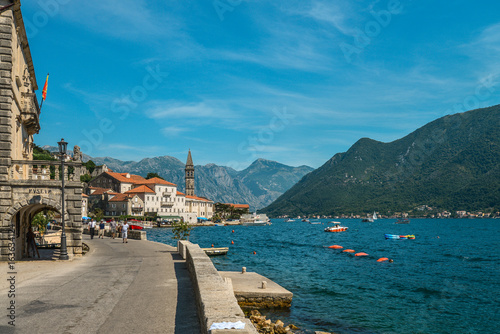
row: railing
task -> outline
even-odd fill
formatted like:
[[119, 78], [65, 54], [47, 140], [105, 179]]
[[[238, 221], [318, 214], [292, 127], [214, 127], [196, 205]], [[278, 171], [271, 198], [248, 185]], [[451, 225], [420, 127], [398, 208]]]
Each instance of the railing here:
[[160, 206], [173, 206], [175, 202], [173, 200], [167, 199], [169, 200], [165, 199], [162, 199], [160, 204], [162, 205]]
[[[9, 173], [11, 180], [61, 180], [61, 162], [56, 160], [55, 161], [35, 160], [12, 160]], [[80, 177], [82, 174], [82, 162], [65, 162], [64, 167], [64, 171], [65, 179], [69, 181], [80, 181]]]

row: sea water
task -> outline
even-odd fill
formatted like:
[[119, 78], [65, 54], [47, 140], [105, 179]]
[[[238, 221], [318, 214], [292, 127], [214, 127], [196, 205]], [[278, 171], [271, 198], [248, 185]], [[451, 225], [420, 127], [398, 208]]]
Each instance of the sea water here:
[[[299, 221], [287, 223], [275, 218], [270, 226], [243, 226], [197, 227], [191, 232], [190, 241], [204, 247], [230, 247], [228, 255], [212, 257], [215, 268], [225, 271], [240, 271], [243, 266], [276, 282], [293, 293], [292, 307], [288, 310], [277, 310], [266, 312], [272, 318], [295, 324], [305, 333], [320, 331], [346, 333], [500, 333], [500, 241], [500, 219], [412, 219], [409, 225], [395, 224], [395, 219], [380, 219], [372, 223], [366, 223], [353, 219], [337, 220], [350, 229], [346, 232], [330, 233], [322, 231], [329, 225], [327, 220], [318, 220], [322, 224], [310, 224]], [[149, 230], [147, 239], [175, 245], [170, 228]], [[327, 247], [334, 244], [360, 252], [369, 253], [368, 257], [360, 257]], [[385, 240], [385, 233], [402, 235], [415, 234], [416, 240]], [[382, 257], [393, 259], [393, 263], [376, 261]]]

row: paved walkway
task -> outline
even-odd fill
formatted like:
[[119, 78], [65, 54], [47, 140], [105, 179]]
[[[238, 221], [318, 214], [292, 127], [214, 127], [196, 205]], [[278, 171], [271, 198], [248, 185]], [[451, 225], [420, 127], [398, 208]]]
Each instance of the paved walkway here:
[[8, 325], [7, 310], [9, 306], [7, 274], [8, 270], [7, 263], [1, 261], [0, 305], [1, 311], [0, 333], [111, 333], [149, 333], [200, 334], [200, 329], [197, 317], [193, 291], [185, 263], [173, 247], [153, 242], [132, 240], [124, 244], [121, 239], [90, 239], [88, 235], [84, 235], [84, 242], [88, 244], [91, 250], [83, 257], [68, 261], [52, 261], [48, 260], [22, 261], [16, 263], [15, 303], [16, 307], [15, 331]]

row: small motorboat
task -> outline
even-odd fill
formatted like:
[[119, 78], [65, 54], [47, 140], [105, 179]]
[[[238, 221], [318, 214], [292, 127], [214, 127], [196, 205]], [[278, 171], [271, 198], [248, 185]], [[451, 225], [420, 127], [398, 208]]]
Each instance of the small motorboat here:
[[410, 220], [406, 218], [400, 218], [394, 223], [399, 224], [409, 224], [410, 222]]
[[415, 235], [401, 235], [389, 234], [385, 234], [385, 239], [406, 240], [404, 239], [415, 239]]
[[341, 227], [340, 222], [333, 222], [334, 226], [330, 226], [325, 228], [324, 231], [327, 232], [343, 232], [348, 230], [348, 227], [342, 226]]

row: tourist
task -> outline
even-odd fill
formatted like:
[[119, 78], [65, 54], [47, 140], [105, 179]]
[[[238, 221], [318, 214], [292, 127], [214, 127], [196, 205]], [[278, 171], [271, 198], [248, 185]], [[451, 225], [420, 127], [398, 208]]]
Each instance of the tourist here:
[[93, 239], [94, 235], [95, 228], [96, 224], [95, 220], [92, 219], [89, 223], [88, 225], [89, 229], [90, 238]]
[[127, 221], [126, 220], [122, 226], [122, 242], [124, 243], [128, 243], [127, 237], [128, 231], [129, 226]]
[[99, 231], [98, 238], [104, 238], [105, 227], [105, 223], [102, 219], [99, 225]]
[[32, 249], [33, 257], [34, 259], [35, 255], [35, 250], [39, 259], [40, 257], [40, 253], [39, 255], [38, 249], [36, 245], [35, 238], [35, 234], [33, 231], [31, 226], [30, 226], [26, 235], [28, 257], [30, 257], [30, 249]]
[[116, 229], [116, 223], [113, 219], [110, 223], [110, 226], [112, 239], [115, 239]]

